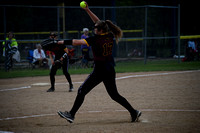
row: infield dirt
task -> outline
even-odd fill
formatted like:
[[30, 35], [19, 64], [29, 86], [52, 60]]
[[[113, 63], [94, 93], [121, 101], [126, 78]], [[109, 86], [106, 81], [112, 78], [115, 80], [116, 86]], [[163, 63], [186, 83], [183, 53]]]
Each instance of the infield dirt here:
[[[139, 122], [135, 123], [131, 123], [129, 113], [122, 107], [111, 99], [107, 93], [105, 88], [102, 83], [95, 87], [86, 97], [84, 102], [76, 116], [75, 120], [73, 124], [68, 123], [65, 119], [60, 118], [57, 114], [57, 111], [62, 110], [60, 111], [70, 110], [72, 106], [77, 93], [77, 89], [86, 78], [88, 75], [71, 75], [74, 86], [74, 92], [68, 92], [69, 87], [64, 76], [56, 76], [56, 90], [52, 93], [47, 93], [46, 90], [49, 89], [49, 76], [21, 78], [5, 79], [0, 79], [0, 131], [8, 131], [18, 133], [123, 133], [140, 133], [144, 132], [153, 133], [189, 133], [200, 133], [200, 127], [200, 71], [182, 72], [184, 73], [164, 72], [127, 73], [118, 73], [117, 77], [123, 77], [132, 75], [132, 77], [123, 79], [116, 80], [119, 93], [127, 99], [131, 104], [135, 108], [142, 111], [142, 115]], [[42, 85], [38, 85], [35, 83], [47, 83]], [[170, 73], [165, 75], [161, 73]], [[133, 75], [142, 75], [138, 77]], [[154, 76], [150, 74], [158, 74]], [[14, 88], [16, 90], [9, 90]]]

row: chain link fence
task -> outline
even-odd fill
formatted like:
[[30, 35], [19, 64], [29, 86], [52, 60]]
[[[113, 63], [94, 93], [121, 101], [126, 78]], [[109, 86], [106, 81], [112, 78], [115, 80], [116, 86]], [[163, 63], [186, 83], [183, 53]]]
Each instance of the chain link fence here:
[[[119, 43], [119, 44], [114, 46], [114, 50], [113, 55], [119, 58], [124, 58], [141, 57], [142, 59], [153, 58], [168, 58], [174, 56], [172, 55], [184, 54], [185, 44], [184, 40], [180, 42], [180, 50], [179, 52], [178, 38], [180, 34], [178, 34], [180, 24], [179, 23], [178, 17], [179, 12], [178, 7], [152, 6], [143, 6], [132, 7], [89, 7], [99, 18], [104, 20], [108, 19], [111, 20], [120, 27], [123, 31], [123, 37]], [[1, 18], [0, 25], [0, 43], [4, 42], [6, 35], [6, 33], [10, 31], [14, 31], [15, 35], [19, 45], [19, 50], [21, 55], [21, 59], [26, 59], [27, 55], [29, 49], [35, 49], [35, 44], [36, 44], [45, 39], [48, 38], [50, 31], [58, 31], [60, 39], [76, 39], [80, 38], [82, 33], [82, 29], [86, 27], [90, 29], [90, 36], [94, 35], [93, 34], [93, 29], [94, 25], [89, 17], [86, 12], [79, 7], [64, 7], [42, 6], [4, 6], [0, 5], [0, 14]], [[79, 46], [76, 46], [76, 56], [81, 56], [81, 51]]]

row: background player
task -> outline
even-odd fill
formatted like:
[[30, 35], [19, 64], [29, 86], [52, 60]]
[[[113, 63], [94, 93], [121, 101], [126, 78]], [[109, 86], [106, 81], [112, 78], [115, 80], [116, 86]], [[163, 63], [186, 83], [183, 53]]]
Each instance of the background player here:
[[[73, 91], [73, 86], [70, 75], [68, 72], [69, 63], [69, 59], [67, 54], [68, 52], [68, 48], [67, 50], [66, 46], [62, 45], [54, 45], [54, 46], [47, 50], [49, 50], [49, 56], [51, 60], [52, 64], [51, 71], [50, 69], [50, 74], [51, 88], [46, 91], [49, 92], [53, 92], [55, 89], [55, 76], [58, 69], [62, 67], [63, 73], [68, 81], [69, 83], [69, 92]], [[55, 40], [57, 39], [57, 35], [56, 32], [51, 32], [50, 35], [50, 39], [55, 39]], [[52, 52], [55, 54], [55, 59], [53, 59]]]
[[[87, 68], [88, 66], [88, 62], [92, 60], [92, 58], [91, 60], [89, 55], [90, 49], [91, 48], [86, 45], [81, 45], [82, 57], [82, 63], [83, 67], [85, 65]], [[89, 35], [89, 29], [87, 28], [83, 28], [83, 33], [85, 33], [81, 35], [81, 39], [85, 39], [89, 37], [88, 33]]]
[[15, 36], [13, 32], [11, 30], [7, 35], [7, 36], [5, 40], [7, 40], [2, 43], [3, 51], [3, 56], [5, 56], [6, 71], [10, 70], [13, 66], [13, 59], [18, 62], [20, 62], [20, 52], [18, 50], [18, 44], [15, 38]]

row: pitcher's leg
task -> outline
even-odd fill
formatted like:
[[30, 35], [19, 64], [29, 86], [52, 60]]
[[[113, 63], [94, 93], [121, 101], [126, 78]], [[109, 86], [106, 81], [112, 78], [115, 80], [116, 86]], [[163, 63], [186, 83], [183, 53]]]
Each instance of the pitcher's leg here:
[[93, 73], [88, 76], [88, 77], [80, 87], [79, 87], [77, 96], [76, 97], [74, 104], [70, 112], [72, 116], [75, 116], [76, 113], [82, 104], [84, 100], [86, 94], [90, 92], [93, 88], [101, 82], [101, 78], [100, 80], [97, 76], [96, 77], [94, 73]]
[[107, 72], [106, 78], [103, 81], [104, 84], [108, 93], [113, 100], [117, 102], [129, 111], [130, 115], [131, 115], [132, 121], [133, 122], [137, 121], [141, 115], [141, 112], [134, 109], [131, 105], [124, 97], [119, 94], [117, 88], [115, 78], [115, 73], [114, 68], [112, 72], [111, 70], [108, 74]]
[[119, 94], [116, 86], [115, 79], [113, 79], [109, 80], [103, 81], [107, 91], [110, 97], [115, 101], [124, 107], [131, 113], [135, 111], [134, 109], [130, 104], [124, 97]]

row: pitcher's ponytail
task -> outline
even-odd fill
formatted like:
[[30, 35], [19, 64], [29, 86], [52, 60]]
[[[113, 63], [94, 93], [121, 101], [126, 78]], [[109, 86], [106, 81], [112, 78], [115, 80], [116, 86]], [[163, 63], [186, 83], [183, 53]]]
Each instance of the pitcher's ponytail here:
[[121, 28], [116, 25], [111, 22], [113, 21], [107, 20], [104, 22], [108, 25], [110, 32], [112, 32], [114, 34], [116, 41], [116, 43], [118, 43], [120, 38], [123, 36], [123, 33], [121, 29], [119, 29]]

